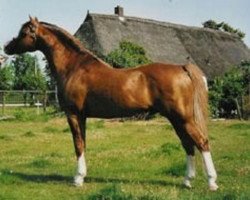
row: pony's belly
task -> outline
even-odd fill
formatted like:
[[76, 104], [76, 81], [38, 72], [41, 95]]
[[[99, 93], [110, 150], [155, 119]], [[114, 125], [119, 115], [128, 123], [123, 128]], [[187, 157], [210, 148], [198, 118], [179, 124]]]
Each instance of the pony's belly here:
[[87, 103], [85, 109], [87, 117], [104, 118], [117, 118], [134, 116], [134, 115], [147, 112], [150, 110], [146, 108], [146, 109], [139, 106], [137, 107], [133, 107], [125, 106], [121, 104], [115, 103], [116, 102], [105, 100], [107, 101], [91, 101], [91, 103]]
[[128, 117], [135, 116], [133, 115], [144, 113], [148, 111], [143, 109], [138, 109], [122, 108], [117, 106], [107, 107], [109, 106], [98, 107], [98, 106], [93, 109], [94, 108], [88, 108], [86, 109], [86, 113], [87, 117], [100, 118], [117, 118]]

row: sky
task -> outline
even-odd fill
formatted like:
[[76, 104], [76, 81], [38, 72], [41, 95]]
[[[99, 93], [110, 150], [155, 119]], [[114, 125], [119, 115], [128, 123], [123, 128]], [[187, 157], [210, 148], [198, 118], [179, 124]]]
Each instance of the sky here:
[[201, 27], [203, 22], [212, 19], [218, 22], [226, 22], [235, 28], [238, 28], [246, 34], [244, 41], [250, 48], [250, 0], [166, 0], [43, 0], [39, 1], [35, 0], [0, 0], [0, 47], [17, 35], [21, 25], [27, 21], [29, 15], [38, 17], [39, 20], [55, 24], [62, 27], [71, 33], [74, 34], [83, 22], [86, 16], [88, 10], [92, 13], [109, 14], [113, 14], [115, 6], [119, 5], [124, 7], [125, 16], [133, 16], [152, 19], [174, 23]]

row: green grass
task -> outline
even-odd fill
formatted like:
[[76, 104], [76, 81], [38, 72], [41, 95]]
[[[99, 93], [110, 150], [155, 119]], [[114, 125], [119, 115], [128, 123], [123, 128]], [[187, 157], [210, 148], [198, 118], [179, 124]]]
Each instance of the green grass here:
[[202, 165], [201, 158], [198, 152], [196, 160], [197, 166], [197, 176], [193, 183], [193, 189], [189, 190], [182, 187], [182, 182], [185, 171], [185, 154], [176, 135], [170, 125], [162, 118], [158, 118], [148, 121], [128, 121], [122, 122], [102, 120], [88, 120], [87, 131], [87, 156], [88, 174], [83, 187], [77, 188], [72, 185], [73, 178], [76, 167], [76, 162], [71, 135], [66, 120], [59, 117], [53, 118], [49, 115], [35, 117], [25, 113], [26, 117], [21, 120], [0, 121], [0, 199], [59, 199], [116, 200], [134, 200], [138, 199], [147, 200], [182, 199], [222, 199], [226, 200], [243, 199], [250, 199], [250, 122], [230, 121], [210, 122], [209, 126], [213, 158], [218, 172], [218, 183], [220, 187], [216, 193], [208, 190], [206, 178]]

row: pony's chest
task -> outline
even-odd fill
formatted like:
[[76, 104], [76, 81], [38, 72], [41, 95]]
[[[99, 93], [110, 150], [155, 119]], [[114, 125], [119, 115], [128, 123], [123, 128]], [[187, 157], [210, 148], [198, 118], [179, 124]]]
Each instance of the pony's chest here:
[[64, 86], [63, 91], [64, 97], [63, 95], [64, 100], [64, 104], [66, 104], [66, 106], [73, 106], [79, 109], [79, 110], [83, 109], [83, 104], [84, 100], [86, 97], [87, 89], [86, 84], [79, 79], [80, 78], [75, 77], [66, 82]]

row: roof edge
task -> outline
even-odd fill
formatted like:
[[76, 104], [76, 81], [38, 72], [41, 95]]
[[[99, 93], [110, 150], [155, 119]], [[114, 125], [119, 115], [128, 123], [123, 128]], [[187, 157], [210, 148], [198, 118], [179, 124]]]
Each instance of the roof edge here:
[[[142, 23], [146, 23], [153, 24], [160, 26], [167, 27], [171, 27], [179, 29], [191, 29], [199, 31], [204, 31], [214, 33], [224, 34], [225, 36], [229, 36], [242, 41], [244, 43], [238, 36], [232, 33], [220, 31], [221, 30], [215, 30], [207, 28], [195, 26], [191, 26], [180, 24], [173, 23], [169, 22], [161, 21], [153, 19], [137, 17], [133, 16], [123, 16], [122, 19], [123, 17], [122, 21], [134, 21]], [[107, 18], [115, 20], [119, 19], [121, 17], [118, 15], [112, 14], [108, 14], [90, 13], [88, 12], [84, 21], [92, 20], [99, 17]]]

